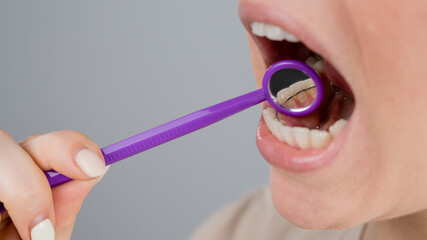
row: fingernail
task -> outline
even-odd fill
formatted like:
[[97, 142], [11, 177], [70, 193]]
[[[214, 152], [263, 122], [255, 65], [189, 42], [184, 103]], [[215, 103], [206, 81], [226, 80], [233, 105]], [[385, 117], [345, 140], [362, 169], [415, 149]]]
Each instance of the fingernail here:
[[52, 224], [50, 220], [49, 219], [45, 219], [47, 220], [42, 221], [32, 228], [31, 233], [31, 240], [55, 240], [55, 232]]
[[[96, 182], [97, 185], [101, 180], [102, 180], [105, 175], [105, 174], [101, 176], [101, 178], [100, 176]], [[110, 165], [106, 167], [106, 173], [108, 171], [111, 165]]]
[[106, 173], [107, 169], [105, 165], [105, 162], [94, 152], [88, 149], [82, 149], [77, 153], [76, 157], [76, 161], [78, 165], [85, 174], [90, 177], [98, 177]]

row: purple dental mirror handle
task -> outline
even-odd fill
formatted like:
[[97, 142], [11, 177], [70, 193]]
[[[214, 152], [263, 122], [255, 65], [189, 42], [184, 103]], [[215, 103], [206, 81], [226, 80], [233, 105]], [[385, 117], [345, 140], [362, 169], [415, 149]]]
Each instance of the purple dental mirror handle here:
[[[212, 124], [250, 107], [258, 104], [262, 102], [266, 99], [263, 89], [259, 89], [249, 93], [223, 102], [201, 110], [192, 113], [136, 135], [113, 144], [105, 147], [101, 149], [105, 160], [106, 165], [110, 165], [124, 159], [157, 146]], [[72, 179], [59, 173], [54, 170], [50, 170], [45, 173], [51, 187], [53, 187], [72, 180]], [[0, 202], [0, 214], [5, 211], [4, 205]]]
[[[283, 60], [274, 64], [266, 71], [263, 81], [263, 88], [223, 102], [187, 115], [123, 140], [101, 149], [105, 160], [106, 165], [109, 165], [177, 138], [212, 124], [250, 107], [258, 104], [266, 100], [279, 112], [292, 116], [300, 116], [308, 114], [315, 110], [319, 105], [323, 97], [323, 89], [320, 77], [317, 74], [311, 67], [301, 62], [293, 60]], [[314, 81], [317, 91], [317, 95], [315, 101], [309, 107], [292, 111], [278, 104], [272, 96], [270, 92], [270, 81], [275, 73], [281, 70], [290, 68], [295, 69], [303, 72]], [[73, 180], [53, 170], [45, 172], [45, 174], [51, 187], [56, 186], [71, 180]], [[3, 204], [0, 201], [0, 214], [5, 211]]]
[[[103, 148], [101, 150], [105, 160], [106, 165], [110, 165], [124, 159], [180, 137], [210, 125], [250, 107], [258, 104], [262, 102], [266, 99], [263, 88], [206, 108], [192, 113], [151, 129]], [[52, 170], [45, 172], [51, 187], [67, 182], [71, 179]]]

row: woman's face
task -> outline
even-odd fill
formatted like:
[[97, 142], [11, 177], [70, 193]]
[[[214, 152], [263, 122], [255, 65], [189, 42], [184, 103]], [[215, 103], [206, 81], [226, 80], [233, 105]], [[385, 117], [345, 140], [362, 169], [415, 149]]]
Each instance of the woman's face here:
[[[422, 0], [404, 1], [360, 0], [356, 1], [342, 0], [303, 1], [293, 0], [239, 0], [240, 17], [247, 30], [252, 60], [257, 83], [261, 87], [262, 77], [268, 66], [277, 60], [294, 59], [303, 61], [316, 52], [325, 61], [323, 79], [331, 78], [336, 87], [325, 100], [326, 104], [316, 113], [299, 119], [282, 116], [278, 120], [265, 110], [264, 115], [270, 122], [262, 119], [257, 134], [257, 143], [261, 153], [271, 165], [271, 188], [274, 205], [281, 215], [298, 226], [313, 229], [345, 228], [371, 220], [383, 220], [427, 209], [427, 161], [426, 157], [427, 143], [427, 2]], [[294, 35], [303, 45], [286, 41], [274, 41], [256, 35], [268, 34], [265, 25], [254, 26], [254, 22], [274, 25]], [[346, 125], [341, 131], [333, 131], [328, 128], [339, 120]], [[313, 135], [311, 129], [317, 128], [328, 133], [325, 138]], [[269, 38], [280, 40], [279, 34], [270, 33]], [[316, 149], [306, 141], [318, 143]], [[274, 120], [283, 125], [278, 127]], [[291, 127], [284, 128], [284, 123]], [[303, 127], [295, 130], [295, 126]]]

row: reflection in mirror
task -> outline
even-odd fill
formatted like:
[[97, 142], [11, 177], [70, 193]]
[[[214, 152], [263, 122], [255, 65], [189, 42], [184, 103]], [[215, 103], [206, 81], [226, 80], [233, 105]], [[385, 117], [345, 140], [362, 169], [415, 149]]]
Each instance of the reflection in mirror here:
[[317, 92], [315, 84], [313, 80], [303, 72], [295, 69], [282, 69], [273, 74], [270, 81], [270, 92], [275, 98], [275, 100], [278, 104], [287, 108], [290, 110], [295, 109], [301, 109], [309, 107], [315, 100], [317, 95]]
[[287, 88], [280, 90], [277, 94], [277, 99], [280, 104], [286, 107], [291, 108], [301, 108], [309, 106], [313, 103], [315, 99], [317, 94], [315, 85], [312, 79], [310, 78], [305, 80], [300, 81], [293, 84]]

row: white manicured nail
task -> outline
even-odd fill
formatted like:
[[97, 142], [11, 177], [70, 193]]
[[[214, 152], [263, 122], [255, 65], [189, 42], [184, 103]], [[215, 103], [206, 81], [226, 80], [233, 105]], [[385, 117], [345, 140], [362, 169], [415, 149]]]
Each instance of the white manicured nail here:
[[34, 227], [32, 228], [31, 233], [31, 240], [55, 240], [55, 232], [52, 224], [50, 220], [48, 219], [45, 220], [39, 223]]
[[94, 152], [88, 149], [82, 149], [77, 153], [76, 157], [76, 161], [78, 165], [85, 174], [90, 177], [98, 177], [106, 173], [107, 169], [106, 165], [105, 167], [105, 162]]

